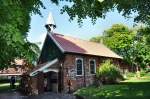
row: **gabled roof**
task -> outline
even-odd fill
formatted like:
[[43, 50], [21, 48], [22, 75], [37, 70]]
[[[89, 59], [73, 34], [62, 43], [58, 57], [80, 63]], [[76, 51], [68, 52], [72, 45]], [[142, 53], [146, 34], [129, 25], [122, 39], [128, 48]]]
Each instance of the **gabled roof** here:
[[108, 48], [102, 44], [88, 41], [79, 39], [77, 38], [72, 37], [59, 34], [53, 33], [48, 35], [50, 35], [50, 36], [61, 50], [63, 50], [64, 54], [66, 52], [76, 53], [89, 55], [100, 56], [106, 57], [119, 58], [121, 59], [122, 57], [118, 55], [114, 52], [112, 51]]

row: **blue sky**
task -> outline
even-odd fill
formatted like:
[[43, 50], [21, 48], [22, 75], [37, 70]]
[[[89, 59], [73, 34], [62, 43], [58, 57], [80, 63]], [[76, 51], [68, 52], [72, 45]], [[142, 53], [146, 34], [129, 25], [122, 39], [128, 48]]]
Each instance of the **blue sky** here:
[[75, 37], [83, 39], [88, 40], [92, 37], [99, 35], [101, 35], [103, 31], [111, 27], [113, 24], [120, 23], [127, 25], [131, 27], [132, 27], [134, 22], [133, 23], [133, 18], [127, 19], [126, 19], [122, 16], [116, 10], [113, 12], [108, 12], [105, 19], [99, 19], [97, 20], [95, 25], [93, 25], [89, 19], [84, 20], [83, 25], [82, 27], [79, 27], [77, 20], [69, 21], [69, 16], [66, 14], [60, 14], [60, 10], [65, 3], [64, 2], [59, 4], [59, 6], [57, 6], [54, 4], [53, 4], [48, 0], [44, 0], [44, 2], [43, 2], [46, 8], [47, 9], [41, 9], [41, 14], [42, 12], [43, 17], [42, 17], [38, 15], [32, 15], [31, 22], [31, 28], [28, 34], [28, 40], [32, 42], [43, 42], [44, 39], [47, 32], [44, 26], [46, 22], [49, 12], [52, 12], [55, 22], [57, 26], [57, 28], [53, 31], [57, 33], [58, 33]]

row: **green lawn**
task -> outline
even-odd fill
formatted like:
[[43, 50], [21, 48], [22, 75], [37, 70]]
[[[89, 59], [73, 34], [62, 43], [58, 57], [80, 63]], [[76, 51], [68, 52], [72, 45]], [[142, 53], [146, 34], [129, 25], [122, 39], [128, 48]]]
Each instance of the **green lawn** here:
[[6, 91], [10, 89], [10, 84], [8, 83], [1, 83], [0, 86], [0, 92]]
[[[10, 83], [0, 83], [0, 92], [3, 92], [7, 91], [11, 89], [10, 87]], [[14, 84], [16, 85], [16, 87], [20, 84], [18, 83]]]
[[77, 94], [77, 95], [85, 97], [85, 99], [150, 99], [150, 75], [148, 74], [140, 78], [137, 78], [133, 77], [128, 80], [124, 81], [119, 84], [113, 85], [104, 85], [102, 88], [94, 87], [83, 88], [77, 91], [75, 94]]

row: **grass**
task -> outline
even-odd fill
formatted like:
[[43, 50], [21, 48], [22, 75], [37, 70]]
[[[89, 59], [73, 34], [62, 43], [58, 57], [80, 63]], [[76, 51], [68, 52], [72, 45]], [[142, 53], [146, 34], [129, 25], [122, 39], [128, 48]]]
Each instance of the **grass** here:
[[1, 83], [0, 86], [0, 92], [2, 92], [6, 91], [10, 89], [10, 84], [8, 83]]
[[[3, 92], [5, 92], [11, 89], [10, 87], [10, 83], [0, 83], [0, 93]], [[18, 83], [14, 84], [17, 86], [20, 84]]]
[[83, 88], [79, 90], [74, 94], [76, 94], [80, 96], [85, 97], [85, 99], [150, 99], [150, 74], [146, 74], [146, 75], [140, 78], [131, 77], [130, 79], [124, 81], [119, 84], [113, 85], [105, 85], [101, 88], [95, 87], [91, 87]]

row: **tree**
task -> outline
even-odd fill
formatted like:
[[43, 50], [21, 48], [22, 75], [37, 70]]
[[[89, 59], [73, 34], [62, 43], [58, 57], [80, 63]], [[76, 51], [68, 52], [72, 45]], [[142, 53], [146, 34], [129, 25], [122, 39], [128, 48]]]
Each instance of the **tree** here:
[[35, 61], [37, 57], [37, 51], [39, 51], [38, 47], [34, 44], [29, 42], [27, 39], [27, 33], [30, 28], [30, 18], [32, 13], [39, 14], [41, 15], [39, 9], [41, 7], [43, 7], [42, 2], [38, 0], [31, 0], [27, 2], [26, 0], [0, 0], [0, 39], [0, 67], [1, 69], [7, 67], [11, 65], [11, 61], [12, 62], [17, 58], [21, 58], [25, 59], [30, 63], [32, 63], [32, 61]]
[[103, 43], [104, 38], [102, 37], [104, 36], [95, 36], [97, 37], [92, 37], [90, 40], [90, 41], [99, 43]]
[[128, 27], [121, 24], [114, 24], [111, 28], [105, 31], [104, 30], [103, 36], [100, 36], [92, 38], [91, 41], [98, 42], [98, 43], [103, 41], [104, 44], [120, 55], [123, 56], [124, 60], [130, 64], [132, 66], [138, 66], [144, 68], [149, 65], [150, 61], [150, 54], [148, 50], [149, 50], [149, 45], [146, 44], [146, 40], [145, 36], [141, 34], [141, 29], [137, 30], [129, 29]]
[[[113, 50], [120, 55], [123, 56], [126, 61], [131, 64], [133, 62], [131, 62], [132, 60], [130, 56], [133, 42], [134, 38], [136, 34], [136, 32], [135, 32], [132, 30], [131, 30], [127, 27], [121, 24], [114, 24], [110, 29], [106, 30], [103, 32], [103, 36], [99, 37], [99, 40], [101, 40], [97, 42], [101, 42], [100, 41], [102, 42], [107, 46]], [[92, 38], [91, 41], [94, 41]]]
[[[30, 45], [26, 38], [27, 38], [27, 33], [30, 28], [30, 22], [32, 13], [33, 14], [37, 14], [41, 15], [39, 8], [45, 8], [42, 2], [42, 0], [27, 0], [29, 1], [23, 0], [0, 0], [0, 42], [0, 68], [7, 67], [10, 63], [10, 62], [14, 60], [14, 58], [21, 58], [26, 56], [22, 52], [27, 49], [23, 50], [23, 46]], [[69, 15], [71, 20], [72, 20], [77, 17], [79, 23], [82, 23], [82, 19], [86, 19], [87, 17], [91, 18], [92, 22], [94, 23], [97, 19], [98, 18], [105, 18], [106, 13], [115, 9], [115, 8], [125, 17], [129, 15], [133, 12], [137, 12], [137, 16], [135, 17], [135, 21], [138, 22], [142, 22], [147, 25], [149, 26], [150, 22], [149, 18], [150, 14], [150, 8], [149, 3], [150, 5], [150, 0], [141, 0], [143, 1], [137, 0], [50, 0], [51, 2], [56, 4], [57, 5], [61, 2], [71, 2], [67, 4], [69, 5], [65, 4], [61, 10], [62, 13], [66, 13], [65, 12]], [[30, 52], [33, 50], [31, 49], [32, 50], [28, 52]], [[24, 51], [27, 52], [29, 51]]]
[[150, 65], [150, 54], [149, 50], [150, 50], [149, 36], [145, 35], [148, 34], [143, 32], [147, 29], [143, 28], [141, 28], [137, 30], [137, 34], [135, 38], [134, 47], [133, 45], [134, 51], [133, 55], [134, 55], [133, 59], [134, 61], [132, 62], [136, 62], [134, 64], [143, 68], [145, 68], [145, 67]]
[[[131, 13], [135, 13], [137, 14], [134, 18], [136, 23], [137, 22], [141, 22], [145, 24], [150, 25], [150, 19], [149, 21], [150, 11], [150, 0], [69, 0], [67, 1], [72, 3], [71, 7], [70, 5], [66, 5], [62, 8], [62, 12], [67, 12], [67, 13], [70, 17], [71, 21], [72, 20], [77, 17], [79, 22], [82, 22], [82, 19], [87, 19], [85, 18], [90, 17], [94, 23], [98, 18], [105, 18], [107, 12], [112, 11], [116, 8], [122, 15], [126, 17], [130, 17], [129, 15], [133, 14]], [[56, 0], [58, 4], [59, 0], [58, 0]], [[59, 1], [64, 1], [65, 0], [61, 0]]]

